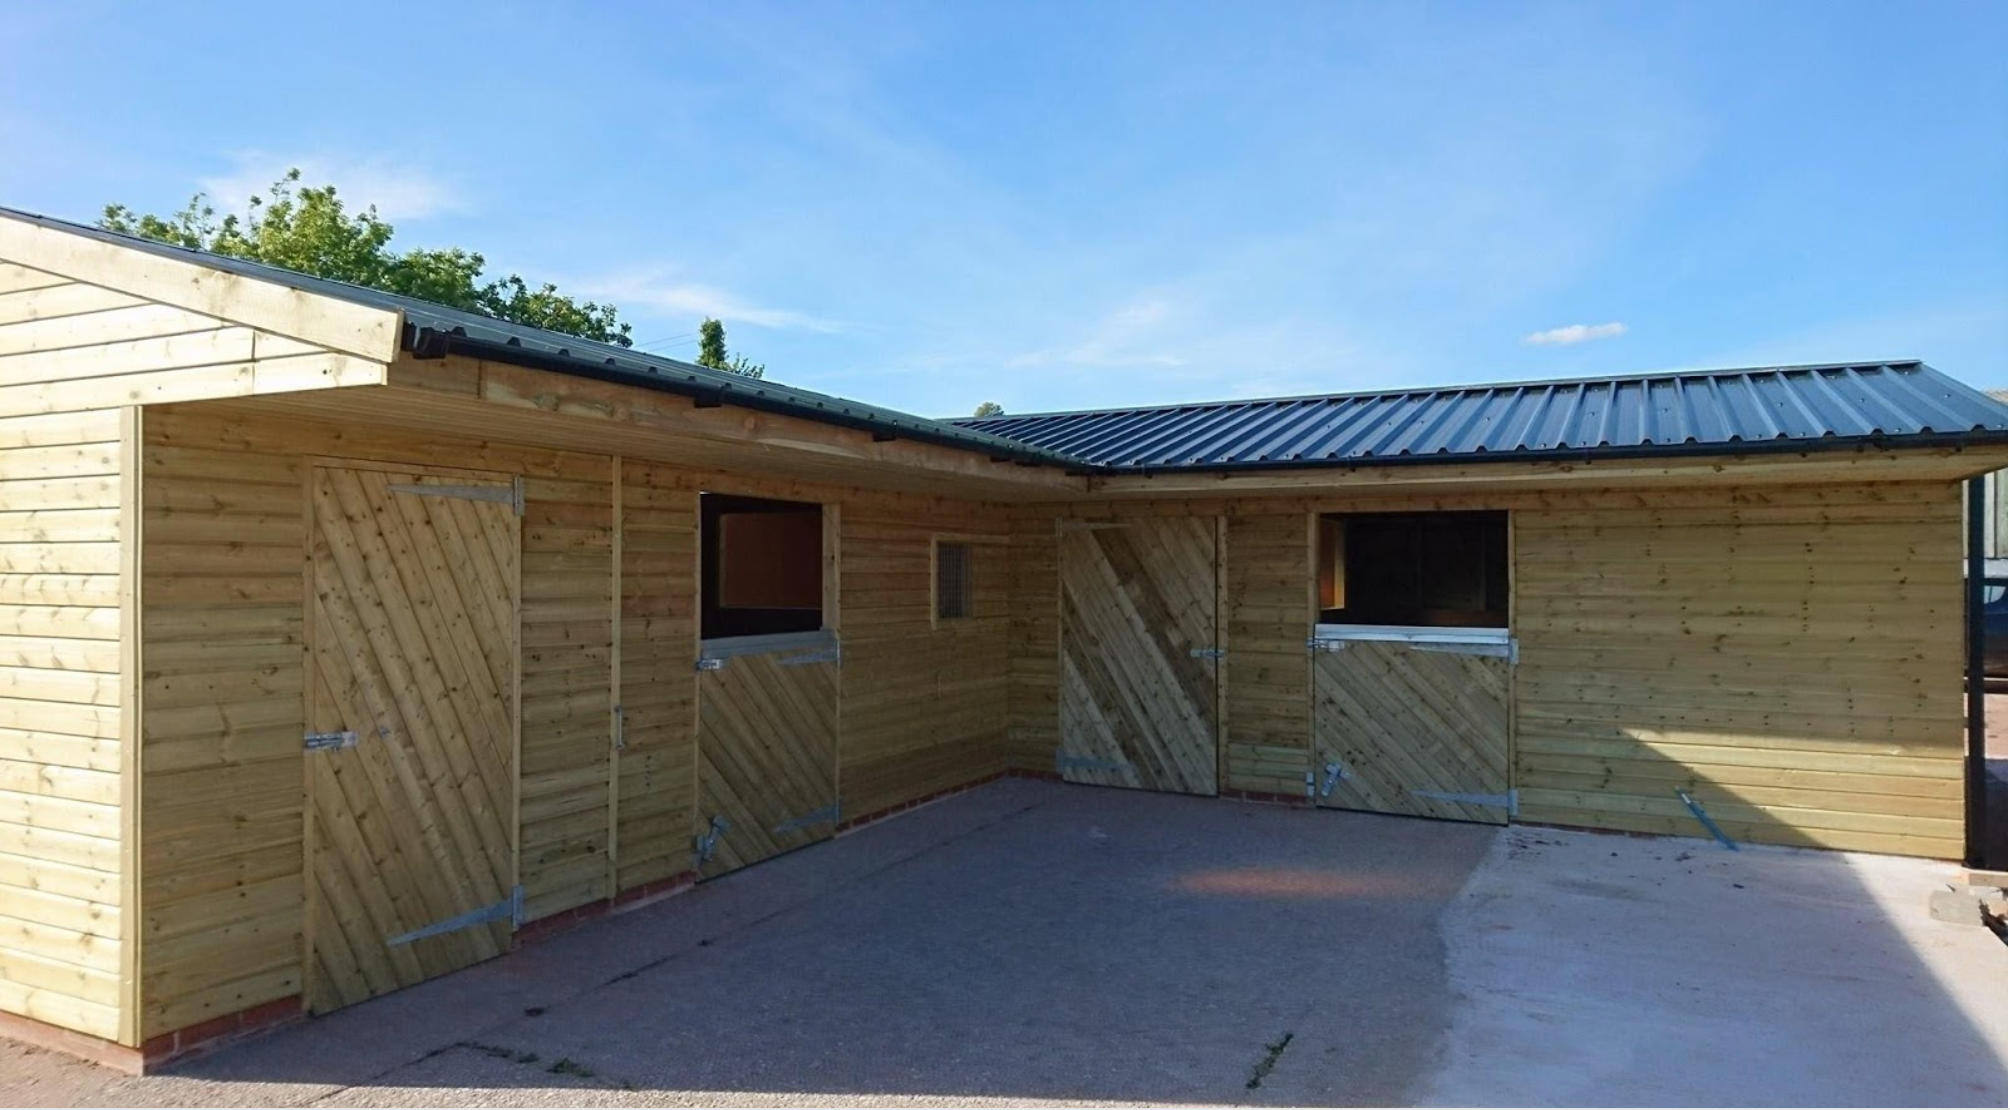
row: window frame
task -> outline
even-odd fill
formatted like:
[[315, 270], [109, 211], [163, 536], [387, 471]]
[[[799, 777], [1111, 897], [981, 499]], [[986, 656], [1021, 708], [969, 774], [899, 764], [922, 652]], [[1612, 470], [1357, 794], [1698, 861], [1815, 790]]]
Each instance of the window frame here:
[[[975, 619], [975, 562], [977, 543], [975, 538], [962, 535], [938, 533], [930, 536], [929, 609], [931, 628], [938, 628], [945, 624], [962, 624]], [[961, 569], [963, 612], [959, 614], [943, 614], [942, 609], [942, 549], [945, 544], [956, 546], [963, 552]]]
[[[836, 599], [833, 572], [837, 531], [837, 505], [830, 503], [705, 490], [699, 493], [697, 511], [697, 627], [701, 656], [712, 657], [733, 654], [736, 645], [777, 650], [800, 644], [818, 645], [834, 636]], [[724, 532], [713, 522], [714, 518], [748, 510], [747, 505], [768, 505], [776, 508], [755, 511], [782, 512], [816, 510], [819, 516], [816, 557], [820, 604], [814, 609], [766, 609], [751, 607], [726, 607], [718, 604], [718, 565], [724, 554], [718, 547]], [[719, 612], [815, 612], [815, 627], [727, 632], [708, 635], [708, 623], [719, 619]]]
[[[1513, 642], [1515, 618], [1515, 514], [1509, 509], [1357, 509], [1313, 512], [1309, 537], [1311, 548], [1311, 572], [1308, 586], [1314, 611], [1314, 639], [1453, 644], [1496, 644]], [[1330, 555], [1325, 536], [1329, 525], [1340, 521], [1338, 565], [1331, 569], [1344, 603], [1346, 591], [1345, 547], [1349, 541], [1345, 524], [1348, 518], [1417, 518], [1420, 523], [1427, 518], [1471, 515], [1497, 516], [1501, 521], [1501, 536], [1504, 547], [1501, 557], [1503, 598], [1499, 624], [1474, 625], [1355, 623], [1325, 620], [1324, 577]]]

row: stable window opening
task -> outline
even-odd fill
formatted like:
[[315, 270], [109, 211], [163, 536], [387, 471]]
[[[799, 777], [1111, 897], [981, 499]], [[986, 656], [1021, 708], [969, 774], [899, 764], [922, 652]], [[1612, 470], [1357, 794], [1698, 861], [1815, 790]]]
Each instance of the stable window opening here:
[[700, 635], [706, 640], [746, 636], [819, 631], [824, 625], [823, 510], [819, 504], [711, 494], [700, 494], [701, 574]]
[[934, 543], [935, 566], [935, 617], [938, 621], [968, 619], [972, 614], [971, 545], [961, 542], [938, 540]]
[[1321, 624], [1470, 628], [1506, 628], [1508, 624], [1508, 520], [1505, 511], [1331, 514], [1319, 519], [1318, 591]]

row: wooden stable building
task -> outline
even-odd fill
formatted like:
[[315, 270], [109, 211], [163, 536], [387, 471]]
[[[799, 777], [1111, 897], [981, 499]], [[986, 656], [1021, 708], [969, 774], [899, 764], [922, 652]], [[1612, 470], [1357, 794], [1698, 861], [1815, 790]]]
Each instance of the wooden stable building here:
[[931, 421], [276, 270], [0, 209], [0, 1012], [0, 1030], [136, 1067], [274, 1023], [339, 1007], [497, 955], [542, 929], [710, 878], [1000, 774], [1447, 818], [1700, 835], [1688, 798], [1738, 839], [1951, 858], [1964, 836], [1960, 481], [2002, 465], [2004, 407], [1918, 364], [1729, 372], [951, 422]]

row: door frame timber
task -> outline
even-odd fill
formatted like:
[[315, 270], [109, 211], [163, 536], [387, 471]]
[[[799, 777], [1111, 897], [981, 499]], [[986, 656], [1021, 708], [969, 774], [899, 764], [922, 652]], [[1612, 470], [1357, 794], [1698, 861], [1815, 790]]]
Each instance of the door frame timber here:
[[[492, 482], [513, 489], [519, 519], [523, 503], [525, 476], [508, 472], [326, 455], [301, 456], [302, 572], [302, 611], [301, 652], [305, 680], [302, 685], [302, 722], [312, 722], [318, 677], [315, 654], [317, 644], [315, 550], [319, 527], [314, 503], [317, 473], [325, 468]], [[518, 527], [518, 549], [512, 568], [510, 621], [516, 637], [510, 656], [512, 688], [509, 711], [510, 801], [508, 824], [512, 898], [521, 906], [522, 866], [521, 835], [522, 779], [522, 533]], [[304, 1008], [314, 996], [316, 923], [320, 900], [314, 871], [318, 839], [315, 833], [314, 770], [310, 753], [303, 749], [301, 762], [303, 839], [302, 962], [301, 994]], [[512, 918], [511, 948], [523, 923], [520, 912]]]

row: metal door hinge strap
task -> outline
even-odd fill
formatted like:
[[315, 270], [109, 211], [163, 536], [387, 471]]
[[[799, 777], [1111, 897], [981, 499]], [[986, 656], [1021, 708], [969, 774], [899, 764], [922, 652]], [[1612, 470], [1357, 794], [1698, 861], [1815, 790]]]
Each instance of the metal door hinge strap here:
[[523, 890], [520, 885], [512, 888], [509, 896], [501, 901], [389, 938], [387, 944], [394, 946], [409, 944], [420, 939], [446, 934], [501, 920], [509, 920], [513, 927], [522, 925], [523, 903]]
[[1316, 636], [1308, 638], [1306, 645], [1307, 650], [1311, 652], [1337, 652], [1345, 650], [1349, 644], [1346, 640], [1325, 639]]
[[387, 488], [393, 493], [421, 496], [444, 497], [507, 504], [516, 516], [524, 515], [523, 485], [520, 479], [507, 486], [495, 485], [466, 485], [403, 483], [389, 484]]
[[1518, 814], [1518, 791], [1510, 790], [1504, 794], [1487, 794], [1448, 792], [1424, 790], [1410, 790], [1413, 796], [1452, 803], [1504, 809], [1512, 816]]
[[705, 657], [697, 660], [695, 670], [700, 672], [717, 671], [723, 670], [727, 660], [722, 657]]
[[1202, 647], [1190, 649], [1189, 654], [1191, 658], [1214, 660], [1222, 660], [1226, 654], [1226, 650], [1219, 647]]
[[354, 731], [344, 730], [331, 732], [309, 733], [304, 736], [304, 749], [308, 752], [341, 750], [355, 746], [359, 739]]
[[1737, 845], [1707, 814], [1701, 804], [1697, 802], [1684, 790], [1678, 789], [1674, 793], [1704, 827], [1726, 848], [1733, 851], [1739, 850]]
[[1408, 645], [1413, 651], [1506, 658], [1511, 664], [1518, 662], [1518, 643], [1513, 640], [1502, 642], [1480, 643], [1442, 643], [1420, 642]]
[[625, 750], [625, 707], [617, 703], [613, 708], [614, 728], [613, 748], [617, 751]]
[[1098, 771], [1117, 772], [1129, 769], [1132, 765], [1127, 762], [1105, 760], [1092, 757], [1078, 756], [1057, 751], [1055, 759], [1057, 771]]
[[696, 850], [697, 862], [701, 865], [710, 861], [716, 849], [718, 839], [729, 827], [729, 823], [721, 816], [716, 815], [710, 820], [706, 834], [694, 837], [694, 845]]
[[775, 827], [772, 831], [779, 834], [796, 831], [825, 823], [836, 824], [839, 818], [839, 807], [836, 802], [831, 805], [783, 822]]

